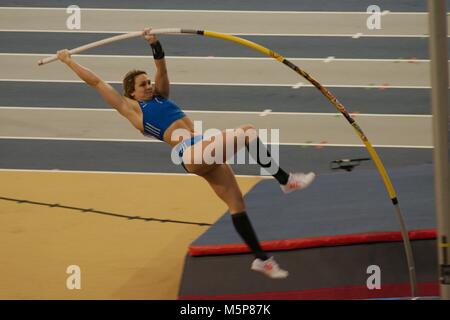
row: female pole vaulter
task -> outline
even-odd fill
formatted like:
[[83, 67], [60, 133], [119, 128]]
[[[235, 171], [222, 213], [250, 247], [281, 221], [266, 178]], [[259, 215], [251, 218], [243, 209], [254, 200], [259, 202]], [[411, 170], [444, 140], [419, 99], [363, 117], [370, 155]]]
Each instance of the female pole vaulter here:
[[[243, 196], [231, 167], [226, 161], [231, 155], [225, 152], [231, 148], [233, 155], [244, 146], [250, 151], [256, 150], [256, 155], [251, 155], [262, 168], [273, 168], [274, 162], [268, 150], [260, 140], [253, 125], [249, 124], [232, 129], [225, 130], [220, 134], [209, 139], [204, 139], [203, 135], [194, 131], [193, 123], [179, 107], [169, 99], [170, 85], [164, 52], [160, 43], [154, 35], [150, 34], [151, 28], [145, 28], [142, 34], [151, 47], [156, 67], [155, 82], [154, 88], [147, 72], [140, 70], [130, 70], [123, 79], [124, 96], [122, 95], [93, 72], [75, 61], [67, 49], [58, 51], [57, 58], [64, 63], [85, 82], [96, 90], [106, 102], [128, 120], [138, 130], [144, 135], [154, 137], [172, 146], [185, 170], [189, 173], [195, 174], [205, 179], [220, 199], [224, 201], [228, 207], [235, 229], [248, 246], [255, 256], [251, 269], [262, 273], [271, 278], [281, 279], [288, 277], [288, 272], [280, 267], [273, 257], [269, 257], [261, 247], [255, 232], [247, 215]], [[283, 192], [287, 193], [308, 187], [314, 180], [315, 174], [311, 172], [307, 174], [299, 173], [287, 173], [276, 164], [276, 168], [273, 172], [273, 177], [278, 181]], [[221, 154], [221, 161], [212, 162], [205, 159], [205, 149], [213, 149]], [[261, 154], [271, 161], [263, 164]], [[179, 132], [184, 132], [185, 139], [181, 141]], [[193, 150], [200, 147], [200, 153]]]

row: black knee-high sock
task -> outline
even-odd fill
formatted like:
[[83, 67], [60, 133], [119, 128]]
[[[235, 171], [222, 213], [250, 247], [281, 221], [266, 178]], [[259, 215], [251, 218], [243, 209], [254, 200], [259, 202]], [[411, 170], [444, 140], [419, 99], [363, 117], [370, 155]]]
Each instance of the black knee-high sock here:
[[[257, 163], [264, 168], [270, 168], [272, 164], [273, 160], [269, 151], [259, 138], [258, 136], [257, 138], [252, 140], [249, 144], [246, 144], [246, 148], [254, 159], [256, 158]], [[278, 169], [276, 173], [272, 175], [280, 184], [284, 185], [288, 183], [289, 174], [284, 171], [278, 164], [276, 164]], [[260, 158], [260, 154], [264, 154], [271, 160], [266, 164], [262, 163]], [[256, 153], [256, 157], [251, 153]], [[256, 149], [254, 145], [254, 144], [256, 144]]]
[[268, 257], [261, 247], [258, 240], [256, 235], [253, 229], [250, 221], [245, 211], [233, 214], [232, 215], [232, 221], [235, 228], [241, 237], [250, 248], [257, 258], [264, 260], [268, 260]]

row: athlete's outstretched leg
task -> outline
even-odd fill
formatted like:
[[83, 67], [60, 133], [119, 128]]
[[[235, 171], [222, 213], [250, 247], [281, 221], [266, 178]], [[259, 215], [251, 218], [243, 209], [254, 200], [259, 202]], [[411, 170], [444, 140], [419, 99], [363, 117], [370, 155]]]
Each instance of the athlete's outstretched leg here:
[[272, 278], [284, 278], [288, 275], [287, 271], [281, 269], [273, 258], [269, 258], [262, 248], [246, 212], [245, 205], [242, 194], [238, 185], [231, 167], [227, 164], [223, 164], [216, 167], [202, 176], [211, 186], [215, 192], [227, 205], [231, 214], [233, 224], [236, 230], [241, 237], [254, 254], [256, 258], [252, 264], [252, 270], [261, 272]]

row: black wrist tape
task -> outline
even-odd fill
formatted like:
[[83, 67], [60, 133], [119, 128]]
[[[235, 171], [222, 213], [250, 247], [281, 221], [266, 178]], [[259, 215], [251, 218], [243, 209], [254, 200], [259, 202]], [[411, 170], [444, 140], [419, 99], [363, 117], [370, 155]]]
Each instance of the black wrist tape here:
[[152, 49], [154, 59], [156, 59], [156, 60], [164, 58], [165, 55], [160, 42], [158, 41], [154, 42], [156, 43], [151, 43], [150, 45]]

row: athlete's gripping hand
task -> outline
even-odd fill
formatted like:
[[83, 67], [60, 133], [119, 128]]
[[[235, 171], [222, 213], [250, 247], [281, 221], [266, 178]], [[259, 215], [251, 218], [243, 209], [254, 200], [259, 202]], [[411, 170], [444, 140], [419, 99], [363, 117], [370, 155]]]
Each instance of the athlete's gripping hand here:
[[150, 34], [151, 30], [151, 28], [147, 27], [143, 30], [142, 36], [148, 41], [148, 43], [152, 44], [156, 42], [157, 40], [156, 36], [152, 34]]
[[66, 64], [70, 62], [71, 60], [71, 55], [68, 49], [65, 49], [57, 51], [57, 56], [59, 60]]

